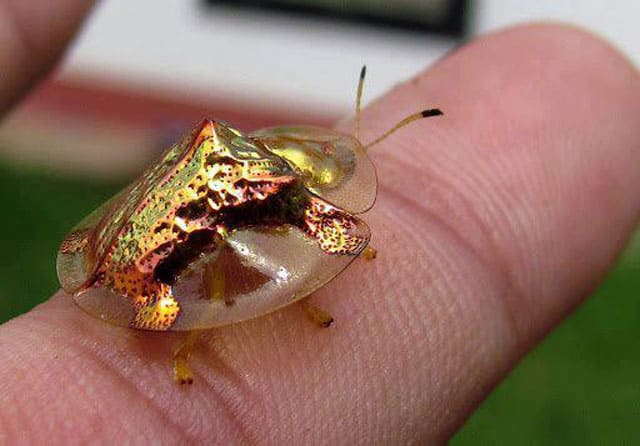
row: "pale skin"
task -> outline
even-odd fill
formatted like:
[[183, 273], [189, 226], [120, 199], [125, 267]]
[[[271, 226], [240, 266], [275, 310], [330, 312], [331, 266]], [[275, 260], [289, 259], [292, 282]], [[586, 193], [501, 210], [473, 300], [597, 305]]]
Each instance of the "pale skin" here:
[[[61, 292], [32, 311], [0, 327], [0, 442], [122, 441], [236, 443], [242, 442], [336, 444], [407, 443], [440, 443], [451, 437], [488, 393], [537, 342], [589, 295], [626, 243], [640, 216], [640, 126], [640, 82], [638, 74], [612, 47], [581, 31], [550, 24], [515, 28], [473, 41], [416, 77], [400, 85], [364, 110], [360, 132], [365, 142], [410, 112], [434, 105], [445, 111], [445, 117], [415, 123], [370, 150], [381, 182], [376, 207], [366, 216], [379, 254], [372, 263], [359, 258], [345, 273], [313, 296], [311, 302], [329, 311], [336, 323], [324, 330], [309, 322], [299, 304], [260, 319], [201, 334], [190, 357], [196, 379], [192, 386], [176, 386], [167, 360], [184, 335], [141, 332], [107, 325], [83, 313]], [[85, 0], [61, 0], [53, 10], [34, 0], [4, 0], [0, 2], [0, 107], [5, 113], [52, 64], [86, 11]], [[348, 122], [340, 128], [350, 133], [354, 127]]]

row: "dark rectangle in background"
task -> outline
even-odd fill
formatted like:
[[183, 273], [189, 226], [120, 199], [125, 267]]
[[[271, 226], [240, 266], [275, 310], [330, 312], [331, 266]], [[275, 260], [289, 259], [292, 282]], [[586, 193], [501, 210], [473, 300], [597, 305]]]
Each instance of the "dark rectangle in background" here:
[[231, 8], [248, 8], [259, 10], [293, 14], [322, 19], [363, 23], [372, 26], [393, 28], [428, 33], [434, 33], [459, 38], [465, 37], [467, 28], [466, 24], [470, 0], [410, 0], [392, 1], [370, 0], [347, 1], [325, 0], [203, 0], [207, 6], [222, 5]]

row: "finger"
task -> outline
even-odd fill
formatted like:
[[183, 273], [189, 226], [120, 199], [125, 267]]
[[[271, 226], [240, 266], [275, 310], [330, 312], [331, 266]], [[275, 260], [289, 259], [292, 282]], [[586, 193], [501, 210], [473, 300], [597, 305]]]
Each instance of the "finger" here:
[[93, 2], [85, 0], [61, 0], [52, 5], [46, 5], [36, 0], [0, 0], [0, 68], [0, 113], [4, 112], [38, 79], [52, 66], [76, 31]]
[[[442, 442], [451, 435], [489, 390], [537, 340], [583, 299], [612, 262], [637, 221], [640, 206], [638, 129], [636, 116], [640, 113], [640, 87], [637, 72], [611, 48], [583, 32], [551, 26], [517, 28], [481, 39], [456, 52], [424, 74], [396, 88], [365, 111], [362, 132], [365, 142], [411, 111], [438, 105], [446, 116], [412, 125], [371, 151], [380, 177], [379, 200], [368, 218], [380, 256], [373, 262], [359, 261], [314, 296], [314, 302], [331, 310], [336, 326], [323, 331], [308, 323], [295, 305], [264, 318], [207, 333], [193, 356], [197, 382], [187, 390], [173, 385], [167, 360], [177, 339], [173, 334], [144, 333], [108, 326], [83, 314], [62, 294], [28, 314], [0, 327], [0, 398], [0, 425], [10, 436], [28, 429], [36, 439], [142, 438], [153, 441], [191, 440], [224, 443], [229, 441], [335, 443]], [[67, 413], [82, 413], [69, 423]]]

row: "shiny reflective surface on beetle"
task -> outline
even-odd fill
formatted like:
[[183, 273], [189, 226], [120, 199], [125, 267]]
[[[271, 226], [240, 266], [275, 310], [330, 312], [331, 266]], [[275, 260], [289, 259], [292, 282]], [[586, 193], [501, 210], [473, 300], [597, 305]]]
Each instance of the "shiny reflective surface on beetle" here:
[[[249, 137], [217, 121], [205, 120], [179, 144], [169, 149], [158, 164], [150, 168], [138, 180], [80, 224], [63, 242], [58, 256], [58, 275], [65, 291], [73, 294], [77, 303], [92, 314], [116, 324], [151, 330], [188, 330], [214, 327], [262, 315], [308, 295], [344, 269], [367, 245], [370, 235], [366, 224], [356, 217], [325, 200], [325, 196], [343, 198], [341, 190], [360, 208], [369, 208], [373, 202], [376, 178], [371, 162], [356, 170], [356, 160], [367, 156], [358, 142], [327, 130], [314, 133], [315, 140], [292, 139], [295, 131], [286, 130], [287, 138], [280, 138], [281, 129], [266, 130]], [[354, 190], [353, 183], [365, 186], [362, 199]]]
[[[57, 271], [61, 285], [85, 311], [103, 320], [122, 326], [155, 331], [193, 331], [231, 324], [269, 313], [306, 297], [335, 277], [362, 253], [365, 259], [375, 259], [376, 251], [369, 247], [370, 229], [357, 215], [370, 210], [376, 199], [377, 181], [374, 167], [367, 155], [367, 149], [413, 121], [442, 114], [438, 109], [430, 109], [408, 116], [365, 147], [359, 141], [360, 102], [365, 72], [363, 68], [358, 86], [355, 137], [331, 130], [306, 126], [273, 127], [245, 134], [219, 121], [205, 119], [178, 143], [171, 147], [135, 181], [84, 219], [67, 235], [58, 252]], [[177, 382], [192, 382], [192, 373], [186, 361], [193, 341], [191, 335], [174, 356], [174, 371]], [[306, 303], [308, 315], [321, 326], [329, 326], [334, 319], [324, 311]]]

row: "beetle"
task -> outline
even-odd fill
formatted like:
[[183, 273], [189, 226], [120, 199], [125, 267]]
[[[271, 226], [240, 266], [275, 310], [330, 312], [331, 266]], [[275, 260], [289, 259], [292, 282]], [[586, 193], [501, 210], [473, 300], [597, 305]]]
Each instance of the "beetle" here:
[[[374, 206], [378, 179], [366, 150], [415, 120], [443, 114], [439, 109], [429, 109], [409, 116], [365, 146], [359, 140], [361, 98], [366, 70], [363, 66], [357, 87], [355, 131], [354, 137], [333, 130], [307, 126], [287, 126], [262, 129], [246, 134], [220, 121], [205, 119], [180, 141], [168, 149], [158, 162], [149, 167], [140, 177], [81, 221], [63, 240], [57, 256], [57, 272], [62, 287], [88, 313], [115, 324], [143, 330], [192, 332], [227, 325], [263, 315], [305, 298], [339, 274], [357, 257], [375, 258], [375, 250], [368, 248], [370, 229], [358, 216]], [[193, 335], [174, 354], [174, 375], [177, 382], [192, 383], [192, 373], [187, 361]], [[306, 302], [305, 308], [315, 322], [328, 327], [333, 320], [328, 313]]]

